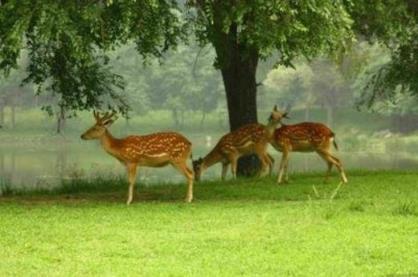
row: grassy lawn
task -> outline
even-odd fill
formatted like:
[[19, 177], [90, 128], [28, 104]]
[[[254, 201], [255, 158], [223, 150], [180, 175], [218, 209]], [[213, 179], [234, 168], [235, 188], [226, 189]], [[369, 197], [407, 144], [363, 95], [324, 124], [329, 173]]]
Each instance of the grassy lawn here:
[[338, 187], [337, 176], [328, 184], [322, 183], [322, 176], [318, 174], [294, 175], [290, 184], [279, 186], [271, 178], [218, 182], [202, 182], [195, 186], [195, 202], [189, 205], [182, 202], [185, 192], [185, 186], [168, 185], [139, 187], [135, 201], [130, 207], [125, 206], [126, 185], [103, 184], [103, 190], [95, 189], [69, 189], [56, 193], [37, 193], [24, 195], [0, 197], [0, 276], [17, 275], [44, 275], [171, 276], [266, 276], [297, 275], [358, 276], [398, 274], [418, 274], [418, 172], [351, 172], [349, 185]]

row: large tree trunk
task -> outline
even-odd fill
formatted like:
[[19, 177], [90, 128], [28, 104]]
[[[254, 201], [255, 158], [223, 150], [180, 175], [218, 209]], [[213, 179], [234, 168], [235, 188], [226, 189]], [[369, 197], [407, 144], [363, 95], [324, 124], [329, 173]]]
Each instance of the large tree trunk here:
[[[257, 103], [256, 98], [257, 96], [256, 73], [259, 57], [257, 50], [246, 47], [238, 43], [236, 26], [232, 25], [228, 34], [223, 37], [224, 40], [215, 46], [217, 57], [219, 61], [225, 89], [226, 93], [230, 128], [231, 131], [235, 130], [244, 125], [257, 122]], [[252, 175], [258, 171], [260, 164], [255, 155], [247, 157], [241, 158], [238, 165], [238, 175]]]
[[232, 131], [246, 124], [257, 122], [256, 84], [255, 78], [257, 62], [257, 57], [252, 57], [251, 59], [242, 57], [237, 53], [238, 57], [234, 57], [229, 67], [221, 70], [227, 98], [230, 128]]

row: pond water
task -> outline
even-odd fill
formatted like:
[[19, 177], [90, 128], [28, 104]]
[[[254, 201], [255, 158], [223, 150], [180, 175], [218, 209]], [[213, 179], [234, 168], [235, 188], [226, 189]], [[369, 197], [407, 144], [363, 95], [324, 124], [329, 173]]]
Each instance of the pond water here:
[[[17, 146], [0, 144], [0, 181], [8, 184], [16, 188], [49, 188], [59, 185], [62, 179], [83, 178], [98, 176], [125, 175], [125, 169], [117, 160], [105, 153], [97, 141], [80, 141], [74, 140], [60, 143], [42, 144], [35, 147], [22, 145]], [[418, 149], [416, 153], [406, 152], [383, 153], [379, 152], [348, 152], [340, 151], [335, 153], [342, 161], [349, 174], [350, 169], [391, 169], [418, 170]], [[150, 168], [143, 168], [139, 169], [138, 183], [144, 184], [174, 182], [179, 183], [184, 181], [184, 177], [171, 167], [154, 169]], [[294, 172], [325, 171], [326, 165], [315, 153], [291, 153], [289, 170]], [[194, 147], [194, 157], [206, 154], [214, 146], [201, 136], [197, 136], [192, 139]], [[221, 166], [216, 164], [206, 172], [202, 178], [207, 179], [220, 178]], [[276, 160], [275, 167], [276, 172], [281, 155], [273, 149], [268, 149]]]

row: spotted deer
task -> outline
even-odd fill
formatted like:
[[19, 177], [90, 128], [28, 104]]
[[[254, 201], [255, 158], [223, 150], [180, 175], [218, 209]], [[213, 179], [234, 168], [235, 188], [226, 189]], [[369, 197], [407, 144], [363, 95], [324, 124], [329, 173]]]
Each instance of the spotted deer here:
[[162, 167], [167, 165], [171, 165], [185, 176], [188, 182], [188, 186], [186, 202], [191, 202], [193, 198], [193, 174], [192, 170], [188, 168], [186, 161], [191, 157], [191, 144], [185, 137], [178, 133], [172, 132], [162, 132], [139, 136], [134, 135], [119, 139], [113, 137], [107, 128], [115, 121], [114, 113], [105, 113], [102, 117], [98, 112], [93, 112], [96, 122], [94, 125], [81, 135], [81, 138], [85, 140], [96, 139], [100, 140], [101, 144], [105, 151], [117, 159], [126, 166], [128, 174], [129, 186], [127, 203], [128, 205], [132, 202], [134, 189], [137, 173], [137, 168], [142, 166], [147, 167]]
[[338, 158], [331, 154], [331, 142], [337, 150], [338, 148], [335, 139], [335, 135], [328, 127], [320, 123], [304, 122], [299, 124], [289, 125], [282, 124], [281, 127], [276, 129], [271, 144], [277, 151], [282, 152], [282, 158], [279, 167], [278, 178], [277, 182], [282, 183], [283, 179], [283, 175], [286, 182], [288, 181], [288, 164], [290, 152], [317, 152], [320, 157], [326, 161], [328, 168], [326, 179], [328, 179], [333, 165], [339, 170], [343, 184], [348, 182], [341, 162]]
[[245, 125], [223, 136], [212, 150], [203, 158], [193, 161], [193, 168], [196, 182], [200, 180], [203, 171], [204, 171], [211, 166], [218, 163], [222, 163], [222, 172], [221, 177], [224, 181], [228, 170], [228, 166], [231, 165], [231, 171], [234, 179], [236, 178], [237, 162], [240, 157], [252, 154], [256, 154], [261, 162], [261, 166], [260, 175], [262, 175], [269, 166], [271, 173], [274, 160], [271, 156], [267, 154], [267, 150], [268, 144], [271, 140], [276, 127], [280, 122], [282, 118], [287, 116], [286, 113], [279, 112], [276, 105], [269, 118], [268, 124], [266, 125], [255, 123]]

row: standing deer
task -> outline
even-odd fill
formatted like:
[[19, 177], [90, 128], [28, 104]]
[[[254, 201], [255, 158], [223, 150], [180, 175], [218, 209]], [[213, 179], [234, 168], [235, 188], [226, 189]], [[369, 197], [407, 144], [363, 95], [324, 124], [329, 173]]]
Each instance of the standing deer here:
[[81, 135], [81, 138], [85, 140], [94, 139], [99, 139], [105, 151], [117, 159], [126, 166], [128, 172], [129, 188], [127, 203], [129, 205], [132, 201], [138, 166], [155, 167], [162, 167], [170, 164], [184, 175], [188, 181], [188, 186], [186, 202], [191, 202], [193, 198], [193, 172], [188, 167], [186, 163], [187, 159], [191, 157], [191, 143], [183, 135], [173, 132], [163, 132], [140, 136], [130, 136], [120, 139], [114, 138], [107, 129], [115, 120], [113, 117], [116, 113], [106, 113], [102, 116], [95, 112], [93, 112], [96, 122], [94, 125]]
[[193, 161], [193, 168], [196, 180], [199, 182], [202, 172], [211, 166], [217, 163], [222, 163], [222, 172], [221, 177], [223, 181], [226, 176], [229, 164], [231, 167], [233, 178], [236, 178], [237, 162], [240, 157], [252, 154], [256, 154], [261, 162], [261, 166], [260, 175], [266, 171], [267, 167], [269, 167], [271, 173], [274, 160], [271, 156], [267, 154], [267, 150], [268, 144], [271, 140], [275, 129], [283, 117], [286, 117], [286, 113], [282, 113], [277, 110], [277, 106], [275, 106], [270, 116], [268, 124], [266, 125], [255, 123], [245, 125], [236, 130], [229, 133], [223, 136], [212, 150], [203, 158]]
[[335, 135], [328, 127], [320, 123], [304, 122], [299, 124], [289, 125], [282, 124], [282, 126], [275, 130], [273, 139], [271, 143], [276, 150], [282, 152], [282, 158], [279, 168], [278, 179], [277, 183], [282, 183], [283, 175], [285, 175], [285, 181], [288, 182], [288, 169], [289, 153], [293, 151], [298, 152], [317, 152], [321, 158], [325, 160], [328, 166], [328, 169], [326, 177], [328, 179], [333, 165], [335, 165], [339, 171], [343, 183], [348, 183], [341, 161], [336, 157], [330, 153], [331, 144], [332, 142], [336, 150], [338, 147], [335, 141]]

